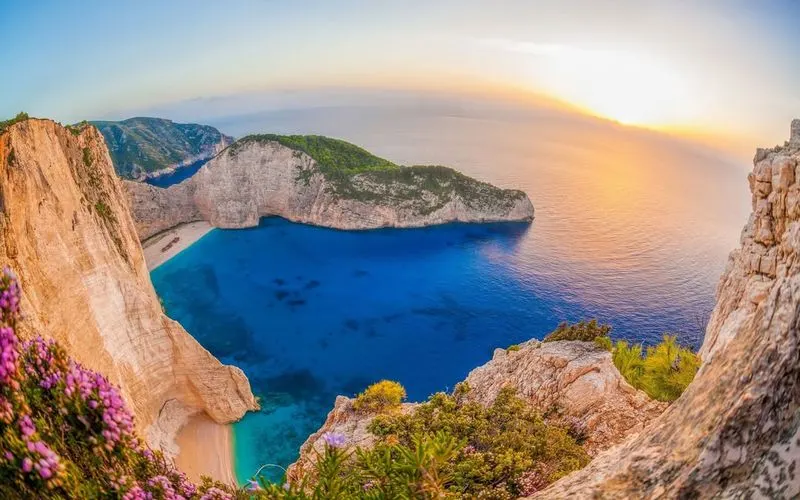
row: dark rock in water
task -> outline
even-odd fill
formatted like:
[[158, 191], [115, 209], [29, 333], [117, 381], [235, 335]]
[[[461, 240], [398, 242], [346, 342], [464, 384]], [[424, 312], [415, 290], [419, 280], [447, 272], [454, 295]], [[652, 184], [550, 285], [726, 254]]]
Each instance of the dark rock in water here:
[[279, 286], [283, 286], [285, 284], [285, 280], [284, 280], [280, 278], [277, 278], [273, 280], [274, 283]]
[[353, 271], [353, 275], [356, 277], [364, 277], [369, 275], [369, 272], [364, 270], [359, 270], [361, 269]]
[[288, 305], [294, 307], [294, 306], [298, 306], [305, 305], [307, 301], [304, 299], [292, 299], [287, 302]]
[[360, 325], [358, 321], [354, 319], [349, 319], [344, 322], [346, 328], [350, 329], [351, 330], [358, 330]]
[[322, 284], [318, 281], [316, 280], [311, 280], [303, 287], [307, 290], [313, 289], [318, 287]]

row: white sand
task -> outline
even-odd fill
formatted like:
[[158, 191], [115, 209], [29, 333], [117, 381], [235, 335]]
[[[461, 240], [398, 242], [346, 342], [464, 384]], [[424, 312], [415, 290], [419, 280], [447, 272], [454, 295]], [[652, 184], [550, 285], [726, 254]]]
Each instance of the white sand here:
[[151, 271], [193, 244], [214, 228], [205, 221], [198, 221], [180, 225], [168, 230], [153, 236], [142, 242], [146, 262], [149, 271]]
[[190, 418], [188, 422], [178, 433], [176, 443], [181, 449], [175, 460], [176, 466], [187, 474], [190, 480], [199, 483], [201, 476], [207, 476], [233, 486], [237, 486], [233, 466], [233, 451], [232, 430], [231, 426], [216, 423], [203, 413]]

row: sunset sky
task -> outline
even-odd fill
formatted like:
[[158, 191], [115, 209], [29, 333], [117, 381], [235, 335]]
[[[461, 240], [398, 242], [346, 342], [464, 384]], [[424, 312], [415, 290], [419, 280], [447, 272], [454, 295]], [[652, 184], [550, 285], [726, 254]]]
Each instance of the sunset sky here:
[[5, 2], [0, 20], [0, 57], [4, 70], [0, 91], [0, 117], [23, 111], [68, 122], [89, 118], [126, 116], [130, 112], [176, 101], [289, 89], [342, 88], [395, 89], [513, 95], [522, 99], [553, 99], [586, 113], [632, 125], [703, 135], [720, 135], [769, 145], [785, 138], [789, 119], [800, 115], [800, 2], [744, 1], [641, 1], [564, 0], [548, 2], [519, 0], [359, 1], [274, 1], [270, 0], [87, 2]]

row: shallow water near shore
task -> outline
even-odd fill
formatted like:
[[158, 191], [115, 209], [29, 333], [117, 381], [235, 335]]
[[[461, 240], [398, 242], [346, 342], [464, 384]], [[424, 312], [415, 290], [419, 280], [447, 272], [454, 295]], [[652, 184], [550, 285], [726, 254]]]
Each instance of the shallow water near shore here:
[[[697, 348], [713, 301], [714, 288], [747, 214], [746, 162], [738, 165], [651, 135], [549, 121], [546, 126], [439, 116], [385, 116], [375, 112], [326, 110], [317, 114], [265, 116], [250, 130], [222, 130], [239, 135], [247, 131], [320, 133], [344, 138], [400, 163], [446, 164], [499, 186], [525, 189], [537, 209], [534, 224], [449, 225], [421, 229], [345, 232], [290, 223], [278, 218], [263, 219], [257, 229], [214, 231], [152, 272], [152, 278], [168, 312], [217, 357], [244, 370], [263, 407], [234, 426], [236, 476], [243, 482], [262, 464], [289, 465], [305, 439], [322, 424], [337, 394], [353, 395], [381, 378], [396, 379], [407, 388], [410, 400], [423, 400], [430, 393], [451, 388], [475, 367], [489, 360], [494, 349], [545, 335], [561, 321], [594, 317], [613, 325], [612, 337], [653, 344], [666, 332], [677, 333], [682, 342]], [[269, 468], [279, 478], [281, 469]]]

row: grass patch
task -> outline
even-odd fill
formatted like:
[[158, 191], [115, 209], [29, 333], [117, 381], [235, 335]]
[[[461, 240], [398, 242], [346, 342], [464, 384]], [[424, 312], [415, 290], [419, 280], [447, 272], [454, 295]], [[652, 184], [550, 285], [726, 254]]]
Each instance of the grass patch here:
[[677, 399], [692, 381], [701, 364], [701, 358], [689, 349], [678, 344], [676, 336], [665, 335], [661, 343], [644, 350], [641, 344], [630, 345], [624, 341], [618, 341], [613, 351], [613, 362], [623, 376], [632, 386], [645, 392], [652, 398], [661, 401], [670, 402]]

